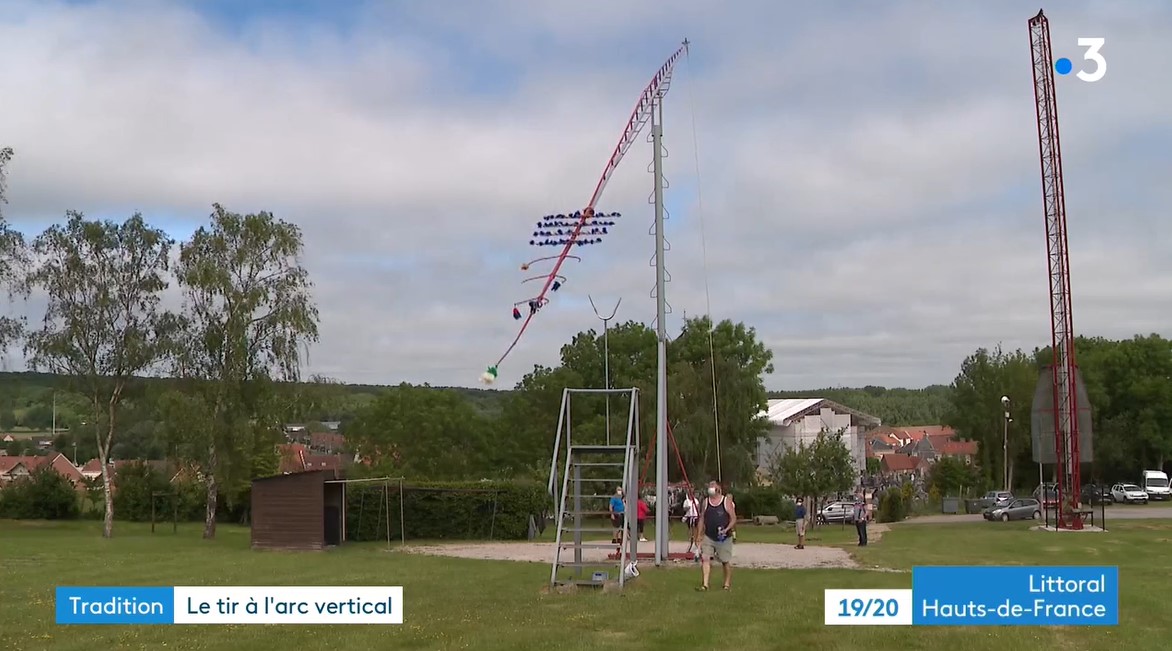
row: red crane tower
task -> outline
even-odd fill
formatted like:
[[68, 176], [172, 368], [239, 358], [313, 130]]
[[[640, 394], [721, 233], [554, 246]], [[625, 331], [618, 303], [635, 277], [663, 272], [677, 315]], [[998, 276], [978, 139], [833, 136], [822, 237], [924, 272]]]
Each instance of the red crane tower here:
[[1070, 282], [1067, 229], [1054, 73], [1048, 21], [1041, 10], [1029, 22], [1038, 128], [1043, 197], [1047, 235], [1053, 358], [1049, 370], [1052, 387], [1052, 411], [1053, 423], [1057, 528], [1083, 529], [1080, 511], [1080, 470], [1078, 385], [1079, 377], [1076, 365]]

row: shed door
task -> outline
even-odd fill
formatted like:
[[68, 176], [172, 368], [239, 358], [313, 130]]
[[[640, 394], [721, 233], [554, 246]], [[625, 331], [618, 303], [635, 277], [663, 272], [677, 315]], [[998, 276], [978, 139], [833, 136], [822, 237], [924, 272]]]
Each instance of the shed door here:
[[337, 507], [328, 505], [324, 507], [324, 523], [325, 545], [339, 545], [341, 541], [341, 510]]

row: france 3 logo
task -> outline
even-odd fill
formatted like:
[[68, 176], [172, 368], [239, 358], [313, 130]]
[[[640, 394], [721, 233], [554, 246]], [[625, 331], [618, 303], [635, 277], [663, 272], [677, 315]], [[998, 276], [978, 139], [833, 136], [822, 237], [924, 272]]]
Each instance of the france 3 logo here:
[[[1086, 48], [1083, 58], [1089, 63], [1075, 74], [1082, 82], [1095, 82], [1101, 80], [1107, 72], [1107, 62], [1101, 51], [1105, 43], [1105, 38], [1099, 37], [1079, 37], [1077, 41], [1078, 46]], [[1061, 75], [1070, 74], [1074, 68], [1073, 62], [1069, 59], [1064, 57], [1056, 60], [1054, 64], [1056, 72]]]

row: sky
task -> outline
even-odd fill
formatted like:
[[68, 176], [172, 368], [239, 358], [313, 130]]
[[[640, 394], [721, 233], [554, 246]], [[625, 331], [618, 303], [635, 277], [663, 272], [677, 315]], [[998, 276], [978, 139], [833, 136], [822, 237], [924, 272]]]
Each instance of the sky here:
[[[534, 293], [520, 264], [553, 252], [527, 244], [539, 217], [584, 207], [646, 83], [686, 36], [692, 46], [677, 63], [664, 106], [668, 335], [677, 333], [685, 314], [746, 323], [775, 355], [769, 390], [872, 385], [917, 387], [953, 381], [965, 356], [982, 346], [1031, 349], [1049, 344], [1049, 280], [1028, 27], [1038, 8], [1017, 2], [806, 3], [748, 0], [732, 5], [686, 0], [669, 4], [605, 0], [587, 3], [486, 0], [456, 2], [205, 1], [201, 2], [0, 0], [0, 146], [13, 146], [4, 216], [30, 238], [72, 210], [119, 221], [136, 212], [181, 240], [206, 221], [215, 202], [241, 214], [266, 210], [300, 227], [322, 323], [303, 371], [355, 383], [469, 386], [505, 351], [518, 330], [511, 306]], [[1172, 337], [1171, 113], [1172, 3], [1063, 1], [1048, 8], [1054, 55], [1089, 71], [1078, 37], [1105, 37], [1106, 75], [1092, 84], [1064, 74], [1057, 83], [1076, 333], [1117, 338], [1152, 332]], [[622, 212], [621, 225], [562, 269], [567, 279], [499, 368], [499, 387], [509, 388], [537, 364], [552, 365], [575, 332], [602, 327], [587, 297], [606, 312], [622, 299], [615, 321], [654, 322], [651, 151], [647, 128], [628, 152], [599, 202], [600, 210]], [[36, 323], [43, 298], [5, 306]], [[22, 351], [13, 347], [4, 361], [10, 371], [24, 368]]]

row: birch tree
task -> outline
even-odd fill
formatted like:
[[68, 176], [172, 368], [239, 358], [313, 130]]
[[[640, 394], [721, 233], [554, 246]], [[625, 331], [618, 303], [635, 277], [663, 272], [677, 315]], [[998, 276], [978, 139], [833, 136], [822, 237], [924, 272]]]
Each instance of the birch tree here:
[[177, 359], [179, 376], [195, 380], [210, 415], [210, 427], [194, 434], [202, 438], [187, 443], [201, 450], [194, 460], [201, 466], [207, 487], [204, 538], [214, 538], [219, 495], [225, 478], [238, 478], [252, 470], [257, 448], [267, 435], [257, 427], [269, 420], [263, 416], [265, 400], [260, 389], [271, 386], [270, 380], [298, 381], [303, 347], [318, 340], [318, 313], [311, 296], [312, 285], [306, 270], [300, 263], [302, 240], [300, 229], [265, 212], [243, 215], [230, 212], [216, 203], [209, 226], [201, 228], [180, 248], [178, 279], [184, 295], [185, 319], [182, 353]]
[[119, 424], [118, 413], [129, 382], [159, 364], [169, 352], [174, 317], [161, 308], [161, 297], [168, 285], [169, 255], [173, 242], [163, 231], [150, 227], [138, 213], [122, 223], [88, 220], [80, 213], [70, 211], [64, 224], [49, 226], [32, 244], [32, 265], [21, 283], [26, 291], [42, 290], [48, 302], [40, 328], [29, 335], [25, 346], [31, 368], [68, 376], [89, 400], [105, 501], [104, 538], [113, 536], [114, 509], [109, 468], [110, 449]]
[[[21, 274], [27, 261], [25, 243], [22, 233], [11, 228], [3, 213], [3, 205], [7, 203], [7, 167], [14, 154], [12, 148], [4, 147], [0, 149], [0, 285], [7, 289], [11, 295], [13, 289], [18, 289]], [[6, 316], [0, 316], [0, 351], [6, 351], [23, 333], [23, 324], [20, 320]]]

